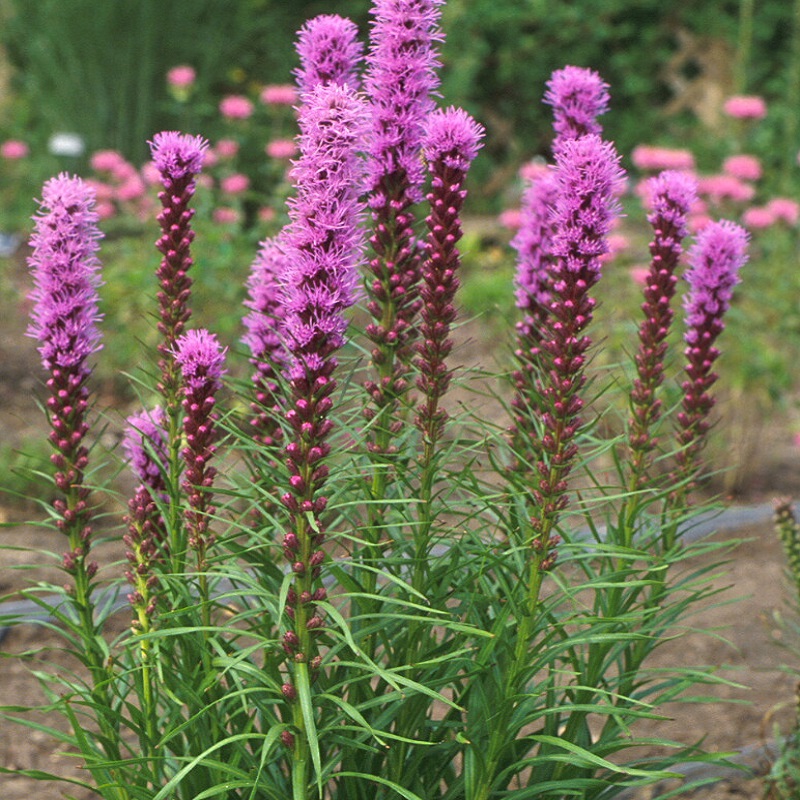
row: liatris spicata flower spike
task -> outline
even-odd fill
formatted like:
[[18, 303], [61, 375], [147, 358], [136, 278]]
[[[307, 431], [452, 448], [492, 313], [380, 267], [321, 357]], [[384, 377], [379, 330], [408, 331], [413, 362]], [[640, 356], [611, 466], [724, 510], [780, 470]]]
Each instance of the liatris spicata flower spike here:
[[553, 219], [557, 188], [555, 172], [551, 170], [535, 177], [523, 194], [519, 230], [510, 243], [517, 252], [516, 289], [516, 304], [523, 314], [523, 319], [516, 324], [517, 338], [515, 355], [520, 365], [513, 375], [516, 392], [512, 402], [515, 412], [515, 429], [517, 434], [532, 435], [530, 418], [537, 407], [534, 373], [539, 359], [541, 337], [551, 298], [552, 239], [554, 234]]
[[154, 590], [158, 581], [152, 566], [159, 558], [166, 539], [164, 522], [156, 501], [167, 499], [165, 476], [168, 457], [165, 426], [167, 421], [163, 409], [157, 407], [129, 417], [122, 442], [122, 447], [134, 473], [141, 482], [128, 504], [129, 512], [125, 519], [129, 529], [123, 538], [130, 567], [124, 575], [134, 590], [127, 596], [135, 614], [133, 628], [139, 631], [148, 631], [158, 601]]
[[441, 434], [446, 416], [444, 409], [439, 408], [439, 401], [448, 388], [453, 372], [446, 367], [446, 359], [452, 347], [449, 337], [450, 327], [456, 316], [454, 300], [459, 283], [457, 275], [461, 260], [456, 245], [462, 234], [459, 215], [467, 193], [463, 186], [467, 172], [481, 145], [484, 129], [461, 109], [451, 108], [431, 114], [427, 122], [424, 151], [432, 178], [432, 187], [428, 197], [431, 209], [428, 218], [427, 255], [423, 267], [421, 342], [417, 345], [419, 377], [416, 384], [423, 394], [423, 401], [415, 422], [426, 438], [426, 447], [433, 446]]
[[253, 263], [247, 285], [249, 298], [244, 304], [250, 311], [242, 321], [248, 333], [241, 339], [251, 351], [251, 361], [256, 370], [252, 377], [257, 401], [251, 405], [255, 415], [251, 422], [261, 443], [268, 447], [274, 447], [283, 435], [278, 419], [281, 394], [277, 376], [286, 368], [289, 356], [282, 334], [283, 305], [278, 278], [286, 269], [284, 250], [279, 238], [264, 240]]
[[592, 318], [596, 301], [588, 293], [601, 276], [601, 256], [608, 251], [607, 237], [619, 208], [614, 197], [623, 176], [613, 145], [592, 134], [563, 142], [557, 153], [557, 199], [553, 217], [555, 230], [552, 242], [553, 264], [552, 299], [542, 335], [542, 378], [538, 393], [542, 406], [543, 435], [534, 447], [542, 455], [537, 464], [539, 479], [533, 495], [540, 514], [532, 519], [534, 549], [541, 569], [547, 569], [553, 562], [551, 531], [559, 513], [567, 504], [566, 480], [578, 448], [573, 440], [581, 425], [580, 414], [584, 404], [580, 392], [585, 383], [586, 353], [592, 341], [583, 333]]
[[377, 0], [372, 11], [374, 18], [365, 84], [372, 103], [372, 134], [370, 150], [368, 184], [374, 229], [370, 242], [375, 254], [369, 265], [371, 276], [367, 279], [368, 309], [374, 320], [365, 330], [373, 345], [372, 359], [377, 380], [365, 382], [365, 387], [373, 401], [374, 408], [364, 411], [368, 419], [381, 415], [373, 427], [375, 434], [369, 448], [378, 453], [391, 451], [392, 419], [408, 384], [405, 378], [413, 357], [414, 321], [420, 309], [419, 288], [421, 255], [414, 233], [413, 204], [421, 201], [424, 176], [421, 148], [425, 120], [434, 107], [433, 95], [438, 85], [436, 44], [443, 39], [438, 26], [441, 0]]
[[363, 46], [358, 40], [358, 30], [356, 25], [350, 20], [334, 14], [326, 14], [315, 17], [308, 21], [298, 33], [297, 50], [300, 60], [300, 67], [295, 73], [301, 96], [310, 92], [318, 85], [330, 83], [348, 86], [354, 90], [359, 88], [358, 67], [363, 55]]
[[208, 143], [205, 139], [170, 131], [156, 134], [150, 144], [153, 161], [160, 174], [164, 189], [158, 195], [163, 208], [157, 217], [163, 233], [155, 244], [163, 257], [156, 274], [159, 282], [158, 298], [160, 310], [159, 330], [164, 338], [158, 349], [161, 357], [159, 365], [162, 375], [162, 392], [166, 398], [169, 415], [178, 405], [178, 378], [173, 363], [173, 354], [176, 340], [183, 332], [191, 313], [188, 305], [192, 282], [188, 272], [193, 263], [190, 253], [190, 247], [195, 235], [190, 226], [194, 211], [189, 205], [196, 189], [196, 178], [202, 168]]
[[175, 361], [181, 371], [183, 387], [184, 432], [186, 445], [181, 453], [186, 467], [182, 486], [187, 494], [189, 507], [186, 512], [190, 546], [198, 552], [198, 567], [203, 570], [205, 550], [213, 543], [213, 537], [208, 535], [209, 518], [214, 512], [211, 489], [217, 471], [209, 462], [216, 451], [215, 442], [217, 438], [215, 405], [217, 393], [221, 387], [225, 354], [215, 336], [204, 329], [189, 331], [176, 340]]
[[312, 590], [323, 559], [324, 528], [320, 518], [328, 500], [319, 493], [329, 472], [324, 460], [330, 451], [327, 439], [334, 424], [327, 418], [332, 406], [330, 395], [336, 384], [333, 374], [337, 361], [334, 354], [343, 344], [347, 322], [343, 313], [356, 299], [358, 268], [364, 245], [360, 223], [364, 212], [359, 197], [363, 184], [363, 164], [358, 155], [363, 146], [367, 120], [366, 103], [348, 87], [322, 84], [306, 97], [299, 110], [299, 158], [291, 172], [297, 193], [289, 202], [290, 222], [283, 232], [285, 267], [281, 280], [284, 296], [284, 329], [291, 360], [288, 372], [291, 394], [286, 415], [292, 434], [286, 449], [291, 489], [281, 497], [290, 514], [291, 526], [284, 539], [284, 550], [296, 577], [287, 602], [287, 613], [294, 622], [283, 643], [289, 654], [308, 656], [312, 634], [323, 623], [313, 604], [324, 596], [324, 590]]
[[101, 235], [97, 227], [98, 216], [94, 210], [94, 190], [79, 178], [62, 174], [44, 184], [38, 217], [34, 217], [35, 229], [30, 241], [33, 252], [28, 261], [34, 280], [34, 289], [30, 295], [33, 305], [28, 335], [37, 339], [44, 368], [49, 372], [47, 405], [52, 429], [49, 437], [54, 450], [51, 459], [56, 469], [55, 484], [63, 496], [55, 501], [58, 529], [68, 536], [70, 550], [63, 558], [64, 569], [75, 577], [79, 596], [88, 603], [88, 584], [97, 569], [96, 564], [84, 562], [90, 550], [90, 512], [88, 506], [89, 489], [82, 484], [88, 461], [88, 451], [83, 442], [87, 432], [89, 357], [100, 349], [98, 295], [100, 263], [96, 256]]
[[777, 534], [783, 546], [790, 572], [800, 599], [800, 531], [792, 505], [791, 499], [781, 498], [774, 501], [774, 526]]
[[713, 371], [713, 365], [719, 354], [715, 341], [724, 328], [723, 317], [731, 302], [734, 287], [740, 280], [738, 273], [747, 260], [748, 235], [742, 227], [730, 221], [711, 222], [699, 234], [689, 253], [690, 266], [685, 276], [690, 288], [684, 299], [684, 308], [687, 331], [684, 337], [687, 344], [685, 351], [687, 380], [682, 383], [684, 395], [682, 403], [683, 410], [678, 416], [680, 450], [677, 455], [678, 468], [673, 477], [676, 484], [684, 484], [676, 490], [682, 497], [691, 487], [691, 482], [699, 466], [699, 454], [704, 445], [709, 427], [708, 415], [716, 400], [708, 392], [718, 377]]
[[544, 101], [553, 107], [554, 117], [554, 129], [556, 134], [555, 149], [565, 140], [572, 139], [588, 134], [600, 135], [602, 129], [596, 118], [607, 111], [609, 102], [608, 86], [594, 70], [573, 66], [567, 66], [554, 72], [548, 82]]
[[666, 171], [646, 183], [651, 208], [648, 219], [654, 232], [654, 238], [650, 244], [651, 262], [644, 289], [643, 320], [639, 328], [639, 347], [635, 359], [637, 375], [631, 394], [632, 415], [629, 426], [629, 440], [633, 481], [640, 488], [647, 475], [647, 455], [656, 445], [652, 428], [660, 416], [661, 400], [656, 397], [657, 388], [662, 384], [664, 375], [664, 359], [667, 349], [666, 340], [674, 315], [671, 305], [677, 285], [676, 270], [683, 251], [682, 240], [687, 234], [687, 220], [690, 208], [696, 199], [696, 180], [683, 172]]

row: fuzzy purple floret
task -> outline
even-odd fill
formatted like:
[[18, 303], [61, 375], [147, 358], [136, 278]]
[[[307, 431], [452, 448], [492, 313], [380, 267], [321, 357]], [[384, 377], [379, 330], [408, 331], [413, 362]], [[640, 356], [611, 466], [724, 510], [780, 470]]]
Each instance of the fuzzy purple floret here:
[[[534, 180], [526, 189], [522, 198], [519, 230], [512, 240], [510, 245], [517, 251], [516, 294], [516, 306], [528, 315], [540, 308], [545, 308], [550, 300], [549, 292], [551, 251], [553, 234], [552, 215], [556, 199], [557, 187], [555, 171], [550, 171]], [[533, 319], [527, 320], [528, 324], [533, 323]]]
[[690, 289], [684, 300], [685, 319], [688, 329], [684, 339], [690, 345], [706, 345], [701, 340], [711, 321], [715, 321], [714, 327], [715, 335], [721, 331], [723, 326], [721, 319], [729, 307], [733, 294], [733, 289], [740, 281], [738, 273], [747, 260], [748, 233], [741, 227], [727, 219], [707, 225], [698, 235], [695, 243], [689, 253], [690, 267], [685, 276]]
[[221, 379], [226, 371], [223, 367], [227, 349], [222, 349], [215, 335], [204, 329], [190, 330], [177, 339], [175, 346], [175, 361], [180, 369], [187, 392], [205, 391], [211, 395], [221, 387]]
[[647, 220], [653, 224], [654, 220], [663, 220], [671, 227], [675, 228], [675, 234], [681, 238], [685, 237], [688, 233], [687, 220], [689, 212], [697, 197], [697, 180], [690, 174], [675, 170], [666, 170], [647, 181], [647, 195], [650, 199], [650, 212]]
[[33, 306], [28, 334], [40, 342], [39, 350], [45, 369], [80, 369], [88, 357], [101, 348], [97, 324], [103, 316], [98, 311], [98, 295], [100, 263], [96, 256], [102, 235], [97, 227], [98, 216], [94, 210], [95, 191], [79, 178], [62, 174], [45, 182], [38, 216], [34, 217], [35, 228], [30, 240], [33, 253], [28, 260], [33, 276], [35, 288], [30, 295]]
[[552, 106], [554, 114], [554, 128], [558, 142], [590, 134], [600, 135], [602, 129], [596, 118], [608, 110], [609, 100], [608, 86], [596, 72], [591, 69], [573, 66], [567, 66], [554, 72], [548, 82], [544, 102]]
[[430, 114], [424, 127], [423, 150], [425, 158], [432, 163], [441, 161], [444, 166], [450, 169], [466, 172], [477, 154], [484, 134], [484, 128], [465, 111], [459, 108], [450, 107], [444, 110], [438, 109]]
[[247, 332], [241, 339], [250, 350], [255, 360], [267, 359], [271, 364], [281, 364], [286, 361], [287, 355], [281, 332], [283, 310], [281, 293], [278, 278], [286, 269], [286, 255], [279, 237], [262, 241], [258, 253], [254, 261], [247, 282], [248, 298], [243, 304], [251, 311], [242, 319]]
[[354, 90], [359, 88], [358, 68], [363, 55], [363, 45], [358, 40], [358, 28], [351, 20], [334, 14], [324, 14], [309, 20], [298, 33], [298, 39], [296, 47], [300, 60], [300, 68], [295, 71], [298, 87], [301, 95], [311, 92], [317, 85], [331, 83], [348, 86]]
[[574, 272], [588, 271], [599, 277], [601, 269], [600, 257], [609, 251], [606, 238], [619, 211], [619, 205], [615, 198], [619, 186], [624, 179], [619, 157], [612, 143], [603, 141], [597, 135], [592, 134], [565, 141], [556, 155], [557, 167], [557, 199], [552, 219], [556, 227], [552, 242], [553, 256], [560, 259], [564, 269]]
[[174, 131], [165, 131], [156, 134], [150, 144], [152, 159], [161, 174], [165, 186], [169, 187], [171, 181], [179, 180], [199, 173], [202, 169], [209, 143], [202, 137], [184, 134]]
[[381, 185], [387, 176], [405, 177], [408, 197], [413, 202], [421, 201], [424, 170], [419, 157], [425, 119], [434, 107], [433, 95], [439, 84], [437, 70], [440, 65], [436, 45], [444, 39], [438, 26], [443, 0], [376, 0], [372, 11], [373, 17], [370, 51], [367, 58], [368, 67], [365, 82], [368, 95], [372, 99], [373, 133], [370, 150], [369, 184], [375, 206], [382, 205], [385, 188]]
[[367, 110], [363, 99], [347, 87], [331, 84], [316, 87], [300, 108], [299, 121], [300, 132], [299, 143], [300, 155], [291, 172], [297, 194], [288, 202], [290, 221], [283, 234], [286, 268], [281, 277], [283, 293], [287, 346], [296, 359], [289, 377], [301, 377], [307, 368], [317, 370], [331, 352], [343, 345], [347, 322], [342, 313], [357, 300], [358, 270], [364, 246], [362, 229], [363, 207], [359, 197], [363, 181], [363, 163], [359, 157], [366, 128]]
[[167, 418], [163, 409], [159, 405], [151, 410], [145, 410], [138, 414], [129, 416], [121, 444], [123, 450], [132, 470], [140, 482], [150, 489], [157, 487], [163, 488], [163, 471], [168, 463], [167, 438]]

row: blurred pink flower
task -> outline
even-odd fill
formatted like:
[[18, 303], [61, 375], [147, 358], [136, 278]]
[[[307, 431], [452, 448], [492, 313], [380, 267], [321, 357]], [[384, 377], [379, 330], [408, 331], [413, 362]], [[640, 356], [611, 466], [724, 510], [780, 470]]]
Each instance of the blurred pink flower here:
[[223, 192], [230, 194], [239, 194], [246, 191], [249, 187], [250, 181], [246, 175], [240, 173], [236, 173], [222, 178], [220, 182], [220, 186]]
[[142, 176], [146, 183], [151, 186], [161, 184], [161, 179], [160, 172], [153, 161], [148, 161], [142, 166], [141, 171]]
[[692, 234], [695, 234], [699, 232], [709, 225], [713, 220], [709, 215], [702, 213], [698, 214], [690, 214], [687, 220], [687, 227]]
[[[214, 178], [206, 173], [202, 173], [196, 176], [196, 181], [197, 185], [205, 189], [210, 189], [214, 187]], [[207, 152], [206, 153], [206, 157], [203, 165], [208, 165]]]
[[26, 142], [19, 140], [7, 140], [0, 145], [0, 157], [9, 160], [17, 160], [25, 158], [29, 155], [29, 147]]
[[796, 447], [800, 447], [800, 433], [796, 433], [793, 438], [793, 442]]
[[513, 208], [502, 211], [498, 216], [498, 221], [501, 226], [509, 230], [515, 231], [519, 229], [521, 225], [521, 209]]
[[769, 201], [766, 206], [778, 221], [783, 221], [792, 226], [796, 225], [800, 217], [800, 203], [790, 198], [776, 197]]
[[93, 179], [87, 179], [85, 182], [94, 190], [96, 198], [98, 202], [107, 201], [113, 199], [114, 195], [114, 188], [105, 182]]
[[647, 283], [650, 271], [649, 266], [638, 265], [630, 267], [629, 274], [634, 283], [641, 286], [645, 286]]
[[723, 109], [726, 114], [734, 118], [743, 119], [761, 119], [765, 117], [767, 113], [767, 107], [765, 101], [760, 96], [732, 96], [724, 104]]
[[268, 105], [285, 105], [292, 106], [297, 100], [297, 90], [292, 84], [282, 84], [280, 85], [268, 85], [264, 87], [260, 95], [261, 102]]
[[695, 166], [694, 156], [690, 151], [683, 149], [676, 149], [646, 145], [638, 145], [631, 154], [631, 158], [635, 166], [641, 170], [651, 170], [658, 171], [667, 169], [678, 170], [693, 170]]
[[112, 176], [117, 182], [122, 183], [134, 180], [139, 178], [138, 170], [123, 158], [110, 171]]
[[100, 219], [108, 219], [114, 217], [117, 212], [113, 203], [107, 200], [98, 200], [95, 205], [95, 211]]
[[144, 182], [137, 172], [135, 174], [123, 182], [117, 189], [117, 197], [120, 201], [127, 202], [138, 199], [146, 193], [146, 187]]
[[719, 175], [706, 176], [698, 178], [698, 192], [708, 197], [714, 202], [719, 202], [727, 199], [737, 202], [748, 202], [755, 196], [755, 188], [730, 175], [719, 174]]
[[268, 156], [275, 159], [287, 159], [292, 157], [297, 151], [297, 145], [292, 139], [277, 139], [268, 143], [265, 148], [265, 151]]
[[776, 217], [768, 207], [758, 207], [754, 206], [745, 210], [742, 215], [741, 220], [744, 225], [751, 230], [763, 229], [773, 226], [777, 220]]
[[760, 179], [763, 173], [760, 161], [756, 156], [741, 154], [732, 156], [726, 159], [723, 164], [723, 172], [727, 175], [741, 180], [752, 181], [756, 181]]
[[124, 158], [118, 151], [112, 150], [102, 150], [93, 153], [90, 159], [90, 165], [92, 169], [98, 172], [111, 172], [119, 168], [121, 164], [127, 163]]
[[219, 158], [224, 159], [235, 157], [239, 151], [239, 144], [236, 140], [230, 139], [222, 139], [217, 142], [214, 151]]
[[534, 160], [536, 161], [529, 161], [521, 166], [518, 173], [521, 178], [526, 181], [535, 181], [550, 172], [551, 167], [542, 161]]
[[218, 207], [213, 212], [213, 221], [219, 224], [236, 224], [239, 220], [239, 213], [236, 209], [228, 207]]
[[258, 219], [262, 222], [270, 222], [274, 220], [277, 215], [276, 211], [273, 207], [267, 206], [261, 206], [258, 211]]
[[196, 77], [196, 73], [193, 67], [186, 65], [180, 65], [172, 68], [167, 72], [167, 83], [171, 86], [179, 88], [188, 88], [194, 84]]
[[252, 115], [254, 108], [253, 103], [246, 97], [238, 95], [229, 95], [222, 99], [219, 106], [220, 113], [227, 119], [247, 119]]

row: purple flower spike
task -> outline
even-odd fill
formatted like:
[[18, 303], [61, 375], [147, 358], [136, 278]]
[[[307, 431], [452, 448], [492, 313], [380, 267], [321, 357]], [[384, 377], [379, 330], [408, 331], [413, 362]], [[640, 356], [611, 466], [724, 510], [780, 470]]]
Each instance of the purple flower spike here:
[[145, 484], [155, 496], [165, 495], [164, 471], [168, 463], [167, 433], [166, 429], [167, 421], [166, 415], [161, 407], [156, 407], [151, 410], [129, 416], [121, 445], [132, 470], [141, 483]]
[[215, 443], [217, 436], [215, 425], [217, 415], [214, 410], [216, 400], [215, 396], [221, 387], [226, 350], [221, 348], [215, 336], [204, 329], [188, 331], [175, 342], [175, 361], [181, 371], [183, 382], [183, 427], [186, 445], [181, 453], [186, 467], [182, 486], [187, 494], [189, 507], [186, 512], [189, 535], [189, 546], [198, 552], [198, 565], [202, 572], [206, 550], [213, 542], [213, 538], [207, 535], [209, 517], [215, 512], [211, 502], [211, 488], [217, 470], [208, 463], [216, 451]]
[[161, 175], [164, 190], [158, 194], [163, 209], [157, 218], [163, 233], [155, 244], [163, 257], [157, 272], [159, 287], [158, 297], [160, 312], [158, 328], [164, 339], [158, 348], [160, 353], [161, 389], [166, 401], [168, 415], [172, 417], [177, 413], [179, 380], [172, 360], [176, 340], [183, 332], [191, 313], [188, 305], [192, 282], [188, 272], [193, 263], [189, 250], [194, 237], [190, 224], [195, 211], [189, 207], [196, 188], [195, 180], [202, 167], [208, 144], [204, 139], [174, 132], [157, 133], [150, 144], [153, 160]]
[[414, 230], [415, 221], [412, 206], [423, 198], [424, 166], [421, 151], [425, 121], [434, 108], [434, 95], [439, 84], [437, 46], [443, 37], [438, 27], [442, 0], [376, 0], [365, 88], [372, 102], [372, 127], [368, 181], [374, 233], [369, 242], [375, 255], [369, 264], [370, 275], [366, 284], [369, 300], [367, 307], [373, 319], [365, 331], [373, 345], [371, 354], [376, 376], [364, 384], [373, 404], [363, 412], [368, 419], [379, 417], [372, 426], [374, 433], [368, 448], [375, 453], [393, 452], [391, 441], [400, 400], [408, 387], [407, 375], [414, 353], [414, 341], [417, 332], [416, 319], [422, 304], [419, 295], [421, 252]]
[[359, 157], [367, 124], [367, 104], [347, 86], [320, 85], [304, 98], [299, 117], [299, 158], [291, 173], [296, 185], [296, 195], [289, 203], [290, 222], [281, 235], [285, 267], [281, 275], [284, 299], [284, 330], [292, 361], [288, 371], [291, 393], [285, 417], [292, 432], [284, 453], [290, 475], [288, 491], [281, 498], [289, 513], [289, 531], [283, 539], [284, 553], [295, 577], [287, 599], [287, 614], [293, 627], [283, 638], [287, 654], [312, 662], [313, 634], [324, 624], [314, 604], [325, 597], [325, 589], [313, 587], [323, 560], [324, 523], [321, 518], [328, 500], [320, 494], [330, 470], [325, 461], [331, 450], [327, 440], [334, 423], [327, 418], [333, 404], [330, 396], [335, 387], [336, 350], [343, 345], [347, 322], [343, 313], [355, 300], [358, 281], [358, 266], [363, 252], [363, 207], [359, 199], [363, 183], [363, 163]]
[[418, 357], [416, 363], [421, 374], [416, 384], [423, 394], [423, 401], [416, 419], [429, 447], [441, 436], [447, 413], [437, 405], [451, 382], [452, 372], [446, 365], [446, 358], [453, 346], [449, 338], [450, 328], [456, 316], [454, 301], [459, 282], [457, 275], [461, 260], [456, 245], [462, 235], [459, 215], [467, 193], [463, 186], [466, 174], [479, 149], [484, 133], [483, 128], [461, 109], [450, 108], [445, 111], [435, 111], [428, 119], [424, 149], [432, 179], [432, 188], [428, 198], [431, 210], [428, 219], [427, 257], [423, 266], [421, 343], [417, 346]]
[[654, 232], [654, 239], [650, 244], [651, 264], [645, 287], [642, 308], [645, 317], [639, 328], [639, 348], [635, 357], [637, 376], [631, 394], [633, 413], [628, 427], [633, 479], [637, 486], [641, 487], [646, 478], [647, 466], [646, 455], [657, 445], [651, 429], [660, 416], [662, 403], [656, 396], [657, 389], [662, 384], [664, 375], [664, 359], [667, 349], [666, 339], [674, 316], [671, 304], [676, 288], [677, 278], [675, 273], [683, 251], [682, 242], [687, 233], [687, 219], [689, 211], [696, 198], [696, 180], [683, 172], [666, 171], [648, 181], [648, 193], [651, 199], [651, 209], [648, 218]]
[[363, 237], [359, 225], [363, 215], [363, 207], [359, 200], [362, 177], [362, 163], [358, 156], [365, 132], [366, 112], [365, 102], [348, 88], [331, 84], [315, 89], [300, 110], [300, 157], [290, 172], [298, 193], [289, 202], [290, 224], [284, 229], [285, 271], [282, 275], [286, 339], [293, 358], [290, 374], [293, 379], [303, 379], [307, 370], [314, 372], [322, 368], [328, 356], [343, 345], [347, 322], [342, 312], [356, 301], [358, 282], [358, 266], [363, 248]]
[[541, 455], [536, 467], [540, 477], [532, 495], [540, 514], [532, 519], [534, 552], [540, 569], [548, 569], [554, 561], [552, 531], [559, 513], [567, 504], [567, 481], [577, 449], [574, 439], [581, 426], [580, 413], [584, 405], [580, 393], [585, 383], [586, 353], [592, 341], [583, 333], [591, 320], [596, 302], [588, 293], [600, 278], [601, 256], [609, 250], [606, 238], [618, 209], [614, 194], [623, 176], [614, 146], [593, 134], [566, 141], [557, 151], [557, 199], [552, 219], [555, 227], [551, 250], [554, 257], [551, 303], [542, 334], [541, 380], [537, 392], [544, 432], [533, 448]]
[[608, 86], [594, 70], [573, 66], [567, 66], [562, 69], [555, 71], [548, 82], [544, 101], [553, 107], [556, 137], [555, 150], [565, 140], [573, 139], [589, 134], [599, 134], [603, 131], [596, 118], [607, 111], [609, 102]]
[[277, 411], [280, 404], [278, 376], [286, 367], [289, 357], [283, 337], [282, 329], [284, 313], [278, 277], [287, 270], [284, 251], [279, 238], [264, 240], [252, 265], [247, 284], [249, 298], [244, 304], [250, 311], [242, 321], [248, 333], [241, 338], [252, 354], [251, 362], [256, 370], [252, 377], [257, 399], [252, 406], [255, 416], [251, 422], [261, 442], [267, 446], [274, 446], [281, 437], [281, 428], [277, 421]]
[[358, 40], [358, 30], [356, 25], [350, 20], [334, 14], [318, 15], [308, 21], [298, 33], [298, 40], [296, 48], [300, 58], [300, 67], [295, 73], [301, 95], [309, 93], [318, 85], [331, 83], [348, 86], [357, 91], [360, 83], [357, 72], [359, 64], [363, 56], [363, 46]]
[[683, 411], [678, 415], [679, 431], [678, 440], [682, 448], [677, 455], [678, 469], [676, 480], [691, 479], [698, 466], [698, 456], [705, 443], [706, 434], [709, 428], [708, 415], [716, 400], [708, 392], [718, 377], [713, 371], [713, 365], [719, 354], [715, 341], [724, 328], [723, 317], [730, 305], [734, 287], [740, 280], [738, 273], [747, 260], [748, 235], [743, 228], [730, 221], [725, 220], [707, 225], [699, 234], [689, 254], [690, 267], [685, 276], [690, 288], [684, 299], [684, 308], [687, 330], [685, 337], [688, 380], [683, 382]]
[[64, 495], [53, 504], [58, 515], [57, 526], [69, 539], [70, 551], [64, 555], [63, 567], [76, 577], [76, 585], [86, 588], [86, 579], [91, 579], [97, 568], [96, 564], [85, 562], [90, 548], [89, 489], [82, 484], [88, 461], [88, 451], [83, 442], [87, 431], [88, 379], [91, 372], [87, 359], [100, 349], [100, 338], [96, 325], [100, 318], [98, 311], [99, 262], [95, 255], [101, 235], [97, 227], [93, 190], [79, 178], [62, 174], [44, 184], [39, 214], [34, 218], [35, 229], [30, 242], [33, 252], [29, 260], [35, 288], [30, 295], [33, 306], [28, 334], [38, 340], [43, 365], [49, 373], [47, 406], [52, 429], [49, 437], [54, 449], [51, 459], [56, 469], [55, 485]]

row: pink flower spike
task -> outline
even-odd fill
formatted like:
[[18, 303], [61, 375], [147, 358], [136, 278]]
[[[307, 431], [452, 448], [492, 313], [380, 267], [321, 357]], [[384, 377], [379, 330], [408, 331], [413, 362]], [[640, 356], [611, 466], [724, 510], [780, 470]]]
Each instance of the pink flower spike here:
[[0, 145], [0, 157], [7, 160], [18, 160], [26, 158], [29, 154], [29, 146], [24, 141], [18, 140], [7, 140]]
[[227, 350], [221, 347], [215, 335], [204, 329], [188, 331], [176, 340], [174, 353], [176, 364], [180, 367], [184, 382], [187, 388], [196, 392], [200, 387], [207, 386], [211, 392], [217, 391], [222, 385], [221, 380], [226, 371], [223, 367]]
[[174, 131], [158, 132], [150, 143], [152, 159], [157, 168], [162, 174], [162, 181], [166, 187], [173, 182], [199, 173], [203, 166], [208, 148], [208, 141], [199, 136], [191, 136]]
[[193, 67], [186, 65], [180, 65], [170, 69], [167, 73], [167, 83], [171, 86], [178, 88], [189, 88], [194, 84], [196, 77], [196, 73]]
[[723, 109], [728, 116], [739, 119], [747, 119], [758, 120], [764, 118], [767, 114], [767, 107], [765, 101], [759, 96], [735, 96], [728, 98], [724, 104]]
[[586, 134], [599, 134], [603, 131], [596, 118], [607, 111], [609, 102], [608, 86], [595, 70], [573, 66], [567, 66], [562, 69], [555, 71], [548, 82], [544, 102], [553, 107], [554, 119], [554, 129], [558, 140], [573, 139]]
[[246, 97], [238, 95], [231, 95], [223, 98], [219, 105], [219, 110], [222, 116], [232, 120], [236, 119], [241, 120], [247, 119], [253, 114], [254, 108], [253, 103]]

